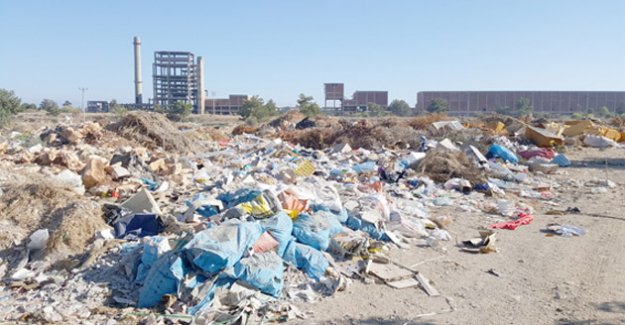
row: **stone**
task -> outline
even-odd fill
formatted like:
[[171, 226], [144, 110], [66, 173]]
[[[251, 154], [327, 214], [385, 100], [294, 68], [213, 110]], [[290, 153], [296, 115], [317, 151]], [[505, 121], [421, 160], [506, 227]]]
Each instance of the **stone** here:
[[86, 188], [90, 188], [103, 183], [106, 181], [106, 176], [105, 167], [104, 163], [101, 158], [97, 157], [92, 157], [92, 158], [87, 165], [84, 170], [82, 176], [83, 183]]

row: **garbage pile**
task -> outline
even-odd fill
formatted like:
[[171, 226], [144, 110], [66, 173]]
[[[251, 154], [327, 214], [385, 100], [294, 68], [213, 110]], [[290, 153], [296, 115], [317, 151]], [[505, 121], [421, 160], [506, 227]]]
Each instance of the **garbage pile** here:
[[[249, 127], [239, 127], [231, 138], [219, 136], [219, 132], [199, 127], [181, 130], [158, 114], [132, 113], [111, 124], [86, 123], [79, 126], [60, 125], [28, 137], [13, 133], [0, 142], [3, 170], [0, 174], [0, 208], [4, 212], [0, 224], [20, 231], [0, 230], [0, 274], [5, 279], [0, 294], [0, 320], [11, 321], [76, 323], [86, 319], [106, 324], [108, 319], [131, 321], [166, 319], [173, 322], [198, 324], [273, 321], [307, 318], [306, 312], [298, 310], [292, 302], [297, 300], [314, 301], [344, 290], [353, 281], [380, 282], [398, 289], [418, 286], [431, 296], [440, 294], [422, 274], [389, 258], [388, 250], [419, 246], [445, 253], [453, 236], [446, 230], [454, 221], [446, 209], [453, 205], [462, 211], [484, 213], [486, 230], [463, 235], [463, 252], [479, 254], [497, 253], [496, 229], [513, 230], [533, 222], [536, 208], [557, 198], [559, 185], [548, 176], [572, 164], [560, 146], [566, 144], [561, 132], [552, 132], [553, 126], [503, 123], [463, 123], [436, 115], [403, 122], [337, 121], [327, 117], [314, 119], [291, 115], [252, 131], [265, 137], [245, 132]], [[559, 234], [584, 234], [584, 230], [572, 224], [550, 229]], [[329, 125], [341, 125], [336, 131], [327, 131]], [[599, 135], [584, 133], [584, 144], [589, 137]], [[33, 301], [47, 305], [41, 310]]]

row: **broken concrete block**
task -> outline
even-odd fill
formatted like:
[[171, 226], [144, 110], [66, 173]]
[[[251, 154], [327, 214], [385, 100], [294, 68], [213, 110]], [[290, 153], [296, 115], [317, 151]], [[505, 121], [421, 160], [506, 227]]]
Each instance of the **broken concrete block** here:
[[117, 163], [117, 164], [110, 166], [107, 167], [107, 172], [112, 176], [113, 180], [118, 180], [129, 177], [132, 175], [130, 173], [126, 168], [122, 167], [121, 163]]
[[134, 213], [140, 213], [147, 212], [157, 214], [161, 214], [160, 210], [157, 203], [153, 197], [148, 191], [147, 189], [143, 188], [138, 192], [120, 205]]
[[83, 183], [86, 188], [90, 188], [103, 183], [106, 181], [106, 177], [105, 166], [104, 162], [98, 157], [93, 157], [89, 162], [82, 173], [82, 177]]
[[169, 167], [168, 166], [164, 159], [160, 158], [162, 159], [158, 159], [150, 163], [148, 167], [151, 172], [158, 173], [168, 170]]

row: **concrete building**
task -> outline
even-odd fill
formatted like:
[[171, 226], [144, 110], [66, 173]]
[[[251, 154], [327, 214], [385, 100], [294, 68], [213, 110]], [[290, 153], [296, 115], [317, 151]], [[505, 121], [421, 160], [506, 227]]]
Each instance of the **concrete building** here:
[[163, 107], [170, 106], [179, 101], [193, 104], [193, 112], [199, 112], [202, 110], [202, 105], [203, 91], [200, 86], [203, 86], [203, 60], [199, 56], [196, 64], [195, 55], [191, 52], [169, 51], [158, 51], [154, 53], [153, 74], [154, 98], [152, 103]]
[[[366, 111], [369, 103], [374, 103], [386, 108], [388, 107], [388, 91], [355, 91], [353, 94], [352, 99], [346, 99], [344, 95], [344, 83], [324, 83], [324, 93], [325, 97], [324, 110], [329, 111], [327, 112], [333, 111], [337, 113], [348, 112]], [[332, 106], [328, 106], [328, 101], [332, 102]], [[336, 105], [338, 100], [339, 105]]]
[[595, 112], [602, 107], [607, 107], [612, 112], [625, 110], [625, 91], [620, 91], [426, 91], [417, 93], [417, 112], [424, 112], [433, 99], [440, 98], [446, 100], [449, 106], [449, 114], [460, 115], [474, 115], [486, 112], [492, 112], [507, 108], [513, 111], [521, 98], [527, 98], [536, 112], [551, 114], [570, 114], [576, 112], [585, 113], [589, 110]]
[[357, 91], [354, 92], [351, 100], [344, 100], [342, 103], [342, 111], [366, 111], [368, 107], [369, 103], [374, 103], [382, 106], [385, 110], [388, 106], [388, 91]]
[[102, 112], [109, 112], [109, 102], [105, 101], [87, 101], [87, 106], [86, 111], [89, 112], [95, 113]]
[[207, 99], [204, 101], [205, 105], [205, 112], [207, 113], [219, 115], [237, 115], [242, 106], [244, 101], [248, 99], [248, 95], [229, 95], [229, 98], [220, 98]]

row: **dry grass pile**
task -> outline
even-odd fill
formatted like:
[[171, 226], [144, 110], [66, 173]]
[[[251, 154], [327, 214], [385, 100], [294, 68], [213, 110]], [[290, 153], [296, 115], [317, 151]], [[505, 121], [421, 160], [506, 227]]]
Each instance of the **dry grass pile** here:
[[249, 134], [253, 134], [257, 132], [260, 128], [252, 126], [245, 124], [240, 124], [233, 128], [232, 134], [235, 135]]
[[330, 127], [316, 127], [303, 130], [290, 130], [282, 132], [279, 135], [283, 140], [299, 144], [303, 146], [318, 149], [322, 149], [344, 143], [349, 143], [352, 148], [379, 149], [383, 147], [394, 149], [399, 148], [413, 147], [418, 147], [420, 141], [419, 137], [422, 133], [416, 131], [398, 119], [390, 119], [375, 121], [363, 119], [355, 122], [346, 120], [342, 120]]
[[83, 253], [97, 231], [107, 227], [101, 216], [100, 206], [96, 203], [76, 194], [60, 185], [41, 177], [32, 177], [27, 180], [21, 179], [5, 183], [0, 187], [4, 193], [0, 198], [0, 259], [6, 259], [11, 253], [11, 247], [17, 244], [26, 244], [30, 235], [38, 229], [48, 229], [50, 236], [44, 255], [50, 260], [57, 260], [72, 255]]
[[151, 149], [160, 148], [170, 151], [186, 152], [193, 151], [193, 144], [184, 133], [177, 129], [171, 121], [166, 118], [163, 114], [143, 112], [130, 112], [118, 121], [107, 126], [107, 129], [116, 133], [120, 136], [137, 141], [140, 144]]
[[407, 124], [414, 129], [419, 130], [424, 130], [429, 128], [432, 124], [432, 123], [441, 121], [450, 120], [450, 118], [445, 114], [426, 114], [428, 115], [423, 115], [412, 118], [408, 120]]
[[426, 175], [436, 182], [445, 182], [452, 178], [463, 178], [469, 180], [472, 184], [481, 183], [485, 180], [483, 172], [462, 152], [451, 151], [444, 148], [438, 148], [428, 151], [426, 157], [420, 161], [416, 169], [417, 171]]

